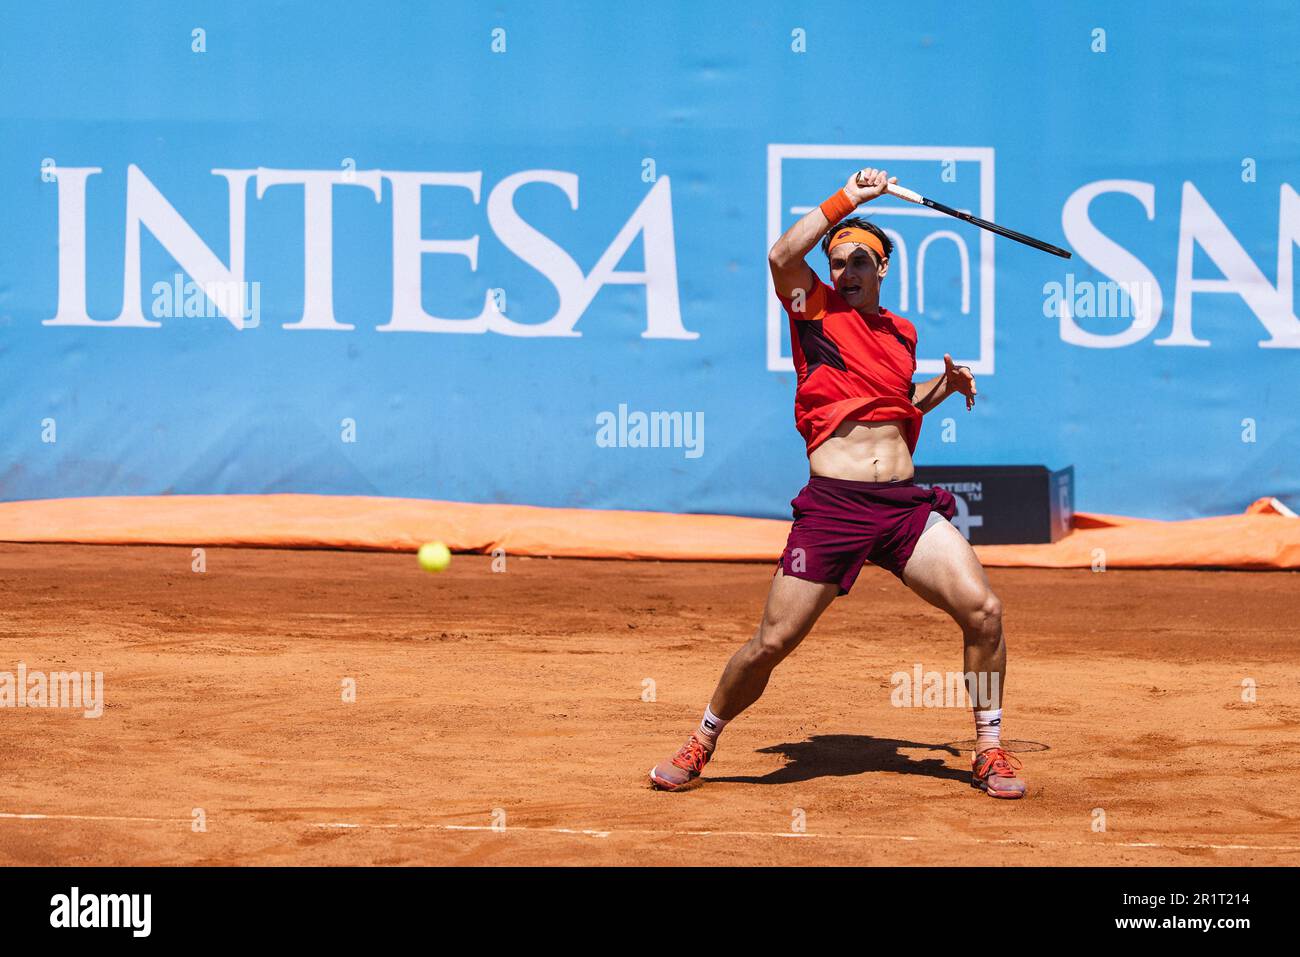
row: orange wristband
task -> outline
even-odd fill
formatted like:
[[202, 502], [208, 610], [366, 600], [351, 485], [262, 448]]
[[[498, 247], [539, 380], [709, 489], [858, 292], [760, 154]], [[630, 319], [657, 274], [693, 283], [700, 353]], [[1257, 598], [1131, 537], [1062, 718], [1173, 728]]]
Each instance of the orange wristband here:
[[857, 207], [845, 193], [842, 188], [820, 204], [820, 208], [830, 224], [834, 225], [852, 213]]

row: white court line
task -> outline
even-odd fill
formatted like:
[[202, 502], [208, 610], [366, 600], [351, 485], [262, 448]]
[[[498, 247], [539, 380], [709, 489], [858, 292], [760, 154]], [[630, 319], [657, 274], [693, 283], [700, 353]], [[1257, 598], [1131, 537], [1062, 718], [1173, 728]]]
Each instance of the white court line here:
[[93, 815], [56, 814], [0, 812], [0, 820], [73, 820], [96, 821], [117, 821], [155, 823], [193, 823], [191, 818], [178, 819], [174, 818], [119, 816]]
[[[934, 842], [975, 846], [984, 845], [1012, 845], [1171, 849], [1176, 850], [1243, 850], [1300, 851], [1300, 845], [1260, 845], [1193, 843], [1066, 841], [1021, 839], [974, 839], [960, 840], [943, 837], [923, 837], [896, 834], [777, 832], [619, 828], [615, 829], [587, 829], [512, 825], [503, 829], [488, 825], [462, 825], [435, 823], [393, 823], [284, 821], [284, 824], [326, 829], [353, 830], [365, 829], [384, 830], [434, 830], [468, 832], [497, 832], [522, 831], [607, 838], [613, 835], [784, 838], [859, 841]], [[0, 812], [0, 820], [66, 820], [185, 824], [193, 824], [190, 818], [175, 818]]]
[[1256, 850], [1300, 851], [1300, 845], [1253, 845], [1197, 843], [1177, 844], [1154, 842], [1110, 842], [1015, 839], [987, 839], [957, 840], [941, 837], [921, 837], [908, 835], [852, 833], [836, 834], [831, 833], [687, 830], [623, 828], [606, 830], [536, 827], [514, 825], [504, 828], [497, 828], [490, 825], [453, 825], [433, 823], [381, 824], [346, 822], [310, 823], [312, 827], [332, 829], [412, 829], [491, 832], [526, 831], [541, 833], [574, 834], [605, 838], [614, 835], [728, 837], [816, 838], [832, 840], [918, 842], [929, 841], [949, 844], [996, 845], [1072, 846], [1175, 849]]
[[738, 836], [804, 838], [818, 836], [805, 833], [735, 831], [684, 831], [641, 829], [629, 829], [607, 830], [548, 827], [536, 827], [513, 825], [506, 828], [499, 828], [488, 825], [459, 825], [418, 823], [410, 824], [391, 823], [381, 824], [340, 822], [310, 823], [311, 827], [334, 829], [420, 829], [481, 832], [529, 831], [543, 833], [571, 834], [607, 838], [613, 834], [708, 836]]

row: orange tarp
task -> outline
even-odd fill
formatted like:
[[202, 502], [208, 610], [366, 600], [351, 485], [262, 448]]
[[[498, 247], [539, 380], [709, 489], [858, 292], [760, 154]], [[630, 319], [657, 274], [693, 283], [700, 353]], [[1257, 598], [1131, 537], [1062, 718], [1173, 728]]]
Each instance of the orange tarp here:
[[[443, 540], [453, 551], [488, 552], [500, 548], [510, 555], [665, 560], [774, 561], [784, 547], [789, 521], [724, 516], [459, 503], [409, 499], [287, 494], [78, 498], [0, 503], [0, 541], [356, 549], [361, 550], [413, 550], [426, 541]], [[1209, 567], [1253, 569], [1300, 569], [1300, 521], [1272, 499], [1260, 499], [1242, 515], [1169, 522], [1080, 513], [1073, 533], [1054, 544], [981, 546], [976, 549], [985, 565], [1008, 567]]]

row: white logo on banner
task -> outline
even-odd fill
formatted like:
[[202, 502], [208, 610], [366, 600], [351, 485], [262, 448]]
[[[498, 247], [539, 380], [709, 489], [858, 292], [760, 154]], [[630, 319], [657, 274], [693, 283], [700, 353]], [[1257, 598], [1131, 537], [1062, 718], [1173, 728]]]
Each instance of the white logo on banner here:
[[[869, 211], [872, 220], [894, 216], [933, 218], [943, 221], [911, 250], [901, 234], [887, 226], [881, 226], [894, 243], [890, 279], [899, 285], [900, 312], [925, 316], [925, 288], [937, 280], [926, 281], [926, 256], [937, 243], [951, 243], [957, 252], [961, 295], [961, 313], [968, 316], [972, 308], [971, 282], [977, 282], [979, 344], [977, 354], [953, 360], [970, 366], [974, 375], [994, 373], [994, 235], [980, 229], [977, 249], [972, 252], [963, 235], [952, 228], [958, 221], [934, 210], [882, 197], [871, 204]], [[846, 175], [853, 165], [889, 167], [894, 161], [931, 161], [949, 170], [958, 162], [975, 162], [978, 166], [978, 209], [966, 210], [979, 217], [996, 222], [994, 206], [994, 149], [987, 147], [855, 146], [801, 144], [769, 144], [767, 186], [768, 246], [774, 244], [784, 230], [785, 215], [804, 215], [821, 196], [786, 197], [783, 190], [783, 164], [798, 161], [846, 160]], [[783, 311], [767, 280], [767, 368], [771, 371], [793, 371], [793, 359], [782, 351]], [[944, 370], [943, 358], [917, 358], [919, 373], [938, 373]]]
[[[1281, 184], [1278, 205], [1276, 286], [1269, 283], [1264, 273], [1192, 182], [1183, 182], [1179, 223], [1172, 328], [1167, 336], [1154, 340], [1156, 346], [1208, 346], [1212, 342], [1193, 334], [1193, 294], [1225, 294], [1240, 298], [1263, 326], [1269, 336], [1258, 343], [1265, 348], [1300, 348], [1300, 321], [1294, 313], [1293, 246], [1300, 244], [1300, 198], [1290, 184]], [[1125, 288], [1149, 290], [1148, 296], [1134, 298], [1131, 321], [1123, 330], [1090, 333], [1079, 325], [1067, 296], [1057, 299], [1060, 336], [1066, 343], [1091, 348], [1114, 348], [1130, 345], [1147, 337], [1163, 317], [1164, 294], [1151, 268], [1116, 240], [1102, 233], [1092, 222], [1088, 211], [1094, 198], [1107, 193], [1123, 193], [1138, 201], [1147, 221], [1155, 220], [1156, 184], [1132, 180], [1101, 180], [1077, 188], [1064, 204], [1061, 223], [1068, 242], [1084, 261]], [[1207, 278], [1192, 275], [1196, 248], [1202, 249], [1221, 275]]]
[[[59, 280], [57, 314], [43, 325], [146, 328], [163, 324], [146, 317], [142, 307], [141, 233], [149, 232], [203, 292], [213, 299], [212, 289], [245, 289], [245, 231], [248, 183], [254, 180], [258, 201], [269, 187], [301, 187], [304, 199], [304, 297], [302, 315], [284, 329], [350, 330], [355, 327], [335, 319], [333, 292], [333, 189], [364, 188], [381, 203], [383, 179], [389, 180], [392, 199], [392, 313], [377, 332], [490, 333], [520, 337], [577, 337], [576, 324], [604, 285], [641, 285], [645, 288], [646, 324], [642, 338], [693, 340], [699, 335], [684, 328], [680, 308], [669, 176], [660, 175], [587, 274], [560, 245], [523, 219], [514, 206], [515, 192], [530, 184], [561, 190], [573, 211], [578, 209], [578, 175], [556, 170], [525, 170], [504, 178], [486, 194], [486, 219], [498, 241], [556, 287], [558, 310], [544, 322], [520, 323], [506, 317], [499, 283], [484, 281], [484, 304], [478, 317], [456, 318], [431, 315], [423, 306], [422, 265], [424, 256], [438, 254], [462, 257], [477, 272], [480, 234], [459, 238], [426, 238], [422, 232], [421, 206], [427, 186], [463, 190], [479, 205], [483, 190], [482, 172], [358, 170], [216, 169], [210, 172], [227, 180], [229, 199], [228, 260], [223, 261], [137, 166], [128, 165], [125, 211], [123, 302], [117, 318], [97, 321], [88, 315], [86, 285], [86, 180], [103, 170], [94, 167], [58, 168]], [[620, 271], [617, 266], [638, 238], [642, 239], [644, 268]], [[214, 301], [214, 308], [237, 329], [248, 328], [236, 304]]]
[[[1278, 191], [1275, 284], [1266, 275], [1194, 183], [1182, 183], [1171, 329], [1154, 345], [1200, 347], [1213, 344], [1193, 331], [1193, 306], [1196, 296], [1227, 295], [1240, 299], [1257, 319], [1266, 335], [1258, 342], [1262, 348], [1300, 348], [1300, 322], [1295, 305], [1294, 248], [1300, 244], [1300, 195], [1286, 182]], [[1151, 268], [1115, 238], [1105, 234], [1091, 221], [1090, 206], [1096, 197], [1116, 192], [1134, 198], [1147, 222], [1156, 219], [1156, 188], [1154, 183], [1118, 179], [1090, 182], [1076, 189], [1063, 204], [1060, 221], [1068, 246], [1086, 263], [1111, 282], [1084, 281], [1080, 286], [1113, 294], [1122, 308], [1108, 310], [1099, 317], [1110, 325], [1083, 322], [1089, 314], [1077, 304], [1073, 273], [1042, 288], [1056, 290], [1050, 301], [1063, 343], [1089, 348], [1118, 348], [1142, 341], [1157, 327], [1165, 313], [1166, 294]], [[790, 215], [803, 215], [819, 196], [786, 196], [782, 181], [788, 163], [842, 159], [852, 165], [889, 166], [920, 159], [940, 164], [946, 172], [954, 162], [971, 161], [979, 165], [979, 208], [969, 211], [994, 223], [994, 149], [979, 147], [855, 146], [769, 143], [767, 185], [768, 245], [777, 241]], [[979, 349], [976, 357], [956, 360], [970, 366], [976, 375], [994, 372], [994, 235], [981, 230], [977, 253], [949, 226], [938, 227], [910, 250], [899, 233], [882, 225], [895, 244], [889, 281], [898, 283], [900, 310], [923, 318], [926, 312], [926, 254], [935, 243], [950, 242], [957, 248], [962, 315], [972, 311], [971, 282], [978, 282]], [[792, 359], [783, 349], [784, 314], [765, 276], [767, 300], [766, 358], [770, 371], [792, 371]], [[874, 221], [893, 216], [930, 216], [956, 223], [941, 213], [881, 197], [866, 210]], [[1198, 247], [1218, 271], [1216, 276], [1196, 276], [1192, 270]], [[941, 373], [942, 360], [918, 358], [918, 373]], [[1115, 318], [1125, 319], [1123, 328], [1115, 328]]]

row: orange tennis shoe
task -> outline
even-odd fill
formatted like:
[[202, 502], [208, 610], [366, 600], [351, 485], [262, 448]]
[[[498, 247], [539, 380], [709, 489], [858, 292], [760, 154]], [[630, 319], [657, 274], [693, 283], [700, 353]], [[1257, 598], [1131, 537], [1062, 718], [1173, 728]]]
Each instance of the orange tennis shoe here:
[[1000, 747], [995, 747], [972, 755], [972, 787], [982, 790], [991, 797], [1006, 799], [1017, 799], [1024, 796], [1027, 789], [1025, 783], [1017, 777], [1016, 772], [1022, 767], [1022, 763], [1014, 756]]
[[697, 779], [711, 758], [713, 752], [693, 733], [686, 743], [670, 759], [657, 765], [649, 771], [649, 775], [653, 786], [662, 790], [673, 791], [682, 789]]

